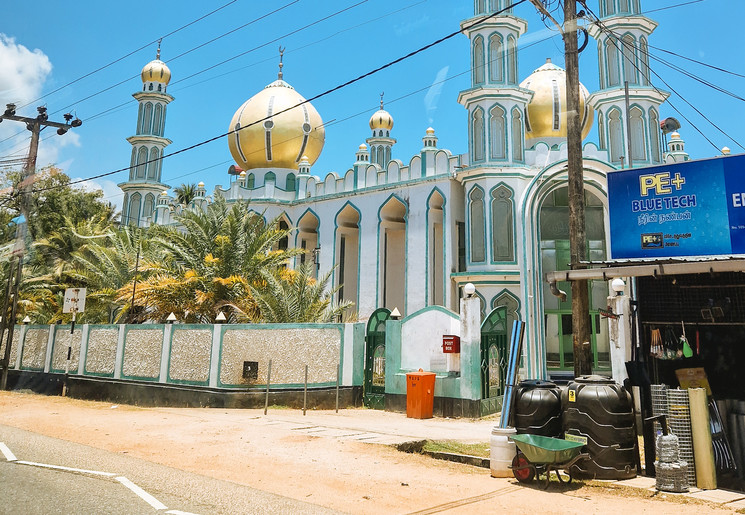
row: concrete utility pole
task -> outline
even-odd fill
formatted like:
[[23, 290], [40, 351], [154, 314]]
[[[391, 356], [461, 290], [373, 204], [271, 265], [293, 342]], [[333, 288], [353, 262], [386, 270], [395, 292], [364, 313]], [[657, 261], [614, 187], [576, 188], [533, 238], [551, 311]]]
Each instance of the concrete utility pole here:
[[[563, 37], [565, 49], [567, 122], [567, 153], [570, 254], [571, 269], [587, 268], [582, 263], [586, 261], [587, 254], [582, 148], [579, 87], [577, 19], [576, 0], [564, 0], [564, 22]], [[574, 367], [575, 377], [592, 373], [592, 358], [590, 341], [589, 288], [587, 279], [572, 281], [572, 316]]]
[[[32, 132], [28, 155], [22, 171], [22, 176], [18, 186], [21, 195], [20, 202], [20, 209], [22, 221], [18, 224], [16, 247], [14, 254], [18, 256], [17, 277], [5, 303], [5, 308], [0, 317], [0, 342], [8, 329], [7, 341], [4, 355], [1, 361], [2, 367], [2, 374], [0, 378], [0, 389], [6, 389], [7, 379], [18, 295], [25, 249], [24, 241], [17, 241], [21, 239], [25, 240], [26, 228], [29, 218], [30, 204], [30, 190], [34, 180], [40, 132], [45, 128], [49, 126], [57, 128], [57, 134], [63, 135], [71, 128], [82, 126], [82, 120], [68, 113], [63, 115], [65, 123], [49, 121], [46, 107], [41, 106], [37, 108], [38, 115], [34, 118], [16, 115], [16, 105], [11, 103], [6, 105], [6, 109], [0, 117], [0, 121], [9, 120], [25, 123], [28, 130]], [[12, 295], [11, 315], [8, 314], [8, 299]], [[11, 267], [9, 273], [12, 277], [13, 272]]]

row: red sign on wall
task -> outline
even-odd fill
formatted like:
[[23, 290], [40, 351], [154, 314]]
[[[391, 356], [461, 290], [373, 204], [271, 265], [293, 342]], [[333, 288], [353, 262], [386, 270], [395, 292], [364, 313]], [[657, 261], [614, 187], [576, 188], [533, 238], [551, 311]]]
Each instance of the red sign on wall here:
[[442, 342], [443, 353], [460, 353], [460, 337], [456, 335], [443, 335], [443, 344]]

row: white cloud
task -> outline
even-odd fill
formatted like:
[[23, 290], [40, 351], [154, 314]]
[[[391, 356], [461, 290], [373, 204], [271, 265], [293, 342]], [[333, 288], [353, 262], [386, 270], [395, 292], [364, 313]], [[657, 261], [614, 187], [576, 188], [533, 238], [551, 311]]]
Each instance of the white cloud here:
[[434, 121], [434, 116], [438, 106], [438, 102], [449, 70], [449, 66], [446, 66], [439, 70], [432, 84], [424, 97], [424, 103], [427, 114], [429, 124], [432, 125]]
[[[43, 93], [45, 83], [49, 77], [52, 70], [52, 65], [48, 57], [39, 49], [31, 50], [21, 44], [17, 43], [15, 38], [0, 33], [0, 104], [0, 111], [4, 110], [4, 104], [14, 103], [19, 107], [17, 114], [30, 117], [36, 117], [37, 102], [21, 109], [20, 107], [39, 98]], [[22, 123], [7, 120], [0, 124], [0, 159], [7, 157], [16, 158], [23, 158], [27, 155], [30, 135]], [[80, 136], [71, 130], [61, 137], [53, 133], [57, 129], [47, 128], [41, 132], [37, 163], [37, 167], [43, 167], [49, 164], [58, 164], [59, 153], [62, 148], [71, 146], [80, 147]], [[43, 105], [43, 100], [39, 100], [38, 105]]]
[[[123, 200], [123, 192], [117, 185], [115, 182], [105, 179], [99, 179], [82, 182], [75, 186], [87, 191], [103, 191], [103, 201], [108, 202], [114, 205], [117, 211], [121, 211]], [[84, 178], [78, 177], [70, 179], [74, 182], [82, 180]]]

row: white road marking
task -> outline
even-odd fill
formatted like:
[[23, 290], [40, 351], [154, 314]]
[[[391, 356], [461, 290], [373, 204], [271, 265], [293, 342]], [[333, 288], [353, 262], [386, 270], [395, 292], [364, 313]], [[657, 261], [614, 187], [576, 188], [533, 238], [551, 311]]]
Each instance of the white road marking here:
[[3, 454], [5, 457], [7, 461], [17, 461], [16, 457], [8, 447], [2, 442], [0, 442], [0, 450]]
[[197, 515], [195, 514], [190, 512], [186, 512], [177, 510], [170, 510], [165, 512], [166, 514], [183, 515]]
[[125, 477], [121, 476], [114, 478], [137, 495], [149, 504], [156, 510], [166, 510], [168, 506], [166, 506], [151, 495]]
[[96, 475], [111, 477], [117, 475], [113, 473], [74, 468], [62, 466], [45, 464], [41, 463], [25, 461], [18, 461], [15, 463], [26, 465], [52, 469], [58, 470]]

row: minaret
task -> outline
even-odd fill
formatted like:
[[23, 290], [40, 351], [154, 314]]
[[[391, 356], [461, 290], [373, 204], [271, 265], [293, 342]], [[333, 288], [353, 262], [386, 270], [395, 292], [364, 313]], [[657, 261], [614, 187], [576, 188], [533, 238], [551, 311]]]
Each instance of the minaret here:
[[126, 138], [132, 147], [128, 181], [118, 184], [124, 193], [124, 199], [122, 213], [122, 223], [137, 226], [147, 226], [154, 221], [153, 216], [157, 201], [162, 191], [171, 187], [161, 182], [162, 166], [161, 158], [167, 145], [172, 141], [164, 137], [164, 131], [167, 106], [174, 98], [165, 91], [172, 75], [169, 69], [160, 59], [160, 42], [155, 59], [142, 68], [141, 77], [143, 86], [141, 91], [133, 94], [139, 105], [136, 135]]
[[[461, 22], [461, 29], [469, 37], [471, 52], [471, 87], [460, 92], [458, 100], [468, 111], [469, 166], [508, 166], [512, 164], [521, 165], [524, 161], [525, 131], [525, 108], [534, 93], [519, 86], [517, 40], [527, 29], [527, 21], [514, 16], [508, 0], [475, 0], [475, 17]], [[475, 26], [471, 26], [485, 16], [498, 11], [502, 12]]]
[[688, 161], [690, 158], [689, 154], [685, 151], [685, 142], [677, 131], [670, 133], [670, 142], [666, 145], [667, 149], [664, 154], [664, 159], [666, 163]]
[[[629, 148], [631, 148], [631, 166], [640, 166], [661, 163], [663, 150], [661, 145], [659, 108], [670, 94], [654, 88], [651, 84], [653, 77], [650, 70], [648, 38], [657, 27], [657, 23], [642, 15], [640, 1], [630, 1], [612, 2], [600, 0], [599, 11], [600, 21], [589, 25], [589, 33], [598, 43], [600, 90], [590, 96], [589, 103], [597, 111], [599, 142], [599, 148], [607, 150], [610, 162], [618, 166], [629, 163]], [[629, 112], [627, 116], [625, 94], [627, 84]]]
[[369, 124], [372, 131], [372, 137], [365, 139], [370, 150], [370, 163], [378, 164], [384, 171], [392, 158], [392, 147], [396, 142], [395, 138], [390, 137], [390, 132], [393, 128], [394, 122], [392, 117], [388, 112], [384, 110], [383, 93], [380, 93], [380, 109], [373, 114], [370, 119]]

